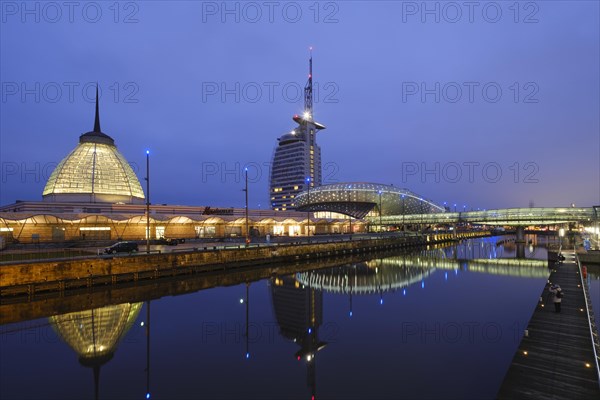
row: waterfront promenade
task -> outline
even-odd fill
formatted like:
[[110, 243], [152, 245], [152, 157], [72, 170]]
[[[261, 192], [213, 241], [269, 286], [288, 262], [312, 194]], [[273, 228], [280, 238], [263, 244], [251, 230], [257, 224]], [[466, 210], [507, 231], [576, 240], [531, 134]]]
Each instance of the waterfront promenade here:
[[[600, 399], [599, 379], [588, 319], [584, 290], [574, 252], [563, 252], [566, 257], [564, 264], [557, 265], [550, 261], [551, 274], [527, 327], [528, 335], [523, 337], [498, 394], [498, 399]], [[560, 313], [555, 313], [551, 295], [548, 290], [552, 284], [560, 285], [565, 295], [562, 301], [562, 309]]]
[[489, 232], [482, 231], [454, 234], [438, 234], [418, 236], [364, 236], [356, 240], [343, 240], [324, 242], [287, 243], [278, 245], [252, 246], [239, 246], [231, 248], [193, 248], [181, 252], [157, 253], [146, 254], [142, 252], [132, 255], [118, 256], [110, 255], [34, 261], [6, 264], [0, 265], [0, 295], [32, 295], [37, 292], [61, 291], [73, 289], [149, 279], [156, 279], [166, 275], [174, 275], [213, 271], [224, 271], [253, 265], [259, 267], [270, 263], [334, 257], [346, 255], [430, 245], [466, 238], [489, 236]]

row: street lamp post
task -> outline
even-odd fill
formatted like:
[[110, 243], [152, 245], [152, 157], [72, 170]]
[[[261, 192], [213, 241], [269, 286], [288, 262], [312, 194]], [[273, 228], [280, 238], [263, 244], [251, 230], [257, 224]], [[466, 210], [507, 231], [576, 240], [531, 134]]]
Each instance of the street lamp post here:
[[[352, 232], [353, 234], [352, 227], [352, 216], [348, 214], [349, 220], [350, 241], [352, 238]], [[351, 193], [349, 190], [348, 192], [348, 204], [350, 204], [351, 197]], [[348, 189], [352, 188], [350, 187], [352, 186], [348, 186]]]
[[245, 194], [245, 223], [246, 237], [245, 242], [246, 246], [248, 246], [250, 242], [249, 226], [248, 207], [248, 170], [246, 166], [245, 171], [245, 190], [244, 188]]
[[381, 231], [383, 230], [382, 225], [382, 190], [380, 190], [378, 191], [379, 199], [379, 220], [380, 224], [379, 229]]
[[149, 150], [146, 150], [146, 179], [145, 177], [146, 183], [146, 251], [148, 255], [150, 252], [150, 224], [149, 220], [150, 212], [149, 207], [150, 209], [150, 179], [149, 174], [150, 170], [149, 155]]
[[405, 214], [406, 216], [405, 209], [405, 194], [403, 194], [402, 197], [402, 212], [403, 216], [402, 223], [402, 230], [404, 236], [405, 228]]
[[420, 205], [421, 211], [421, 224], [420, 228], [421, 234], [423, 234], [424, 228], [424, 215], [425, 211], [429, 211], [425, 209], [423, 205], [423, 200], [424, 199], [420, 198], [421, 206]]

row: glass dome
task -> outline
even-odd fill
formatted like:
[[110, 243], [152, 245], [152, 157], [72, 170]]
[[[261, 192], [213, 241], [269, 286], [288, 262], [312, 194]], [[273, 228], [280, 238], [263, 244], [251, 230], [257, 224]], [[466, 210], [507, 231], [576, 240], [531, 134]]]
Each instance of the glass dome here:
[[101, 132], [100, 127], [97, 97], [96, 102], [96, 117], [93, 131], [81, 135], [78, 146], [58, 164], [49, 178], [43, 192], [44, 201], [67, 202], [105, 202], [144, 203], [145, 196], [139, 181], [133, 170], [127, 161], [117, 149], [112, 138]]
[[79, 144], [68, 156], [63, 159], [55, 169], [48, 180], [43, 193], [44, 199], [56, 201], [88, 201], [92, 202], [101, 201], [112, 202], [143, 203], [144, 195], [141, 185], [131, 167], [115, 146], [101, 143], [84, 142]]

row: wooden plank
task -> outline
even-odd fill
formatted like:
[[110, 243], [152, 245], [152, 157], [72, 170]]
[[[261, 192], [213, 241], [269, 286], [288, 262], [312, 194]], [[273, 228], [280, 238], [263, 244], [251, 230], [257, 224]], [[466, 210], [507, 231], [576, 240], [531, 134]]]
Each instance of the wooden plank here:
[[[564, 252], [567, 259], [562, 265], [549, 264], [552, 269], [548, 282], [543, 291], [539, 302], [528, 324], [528, 337], [523, 337], [498, 394], [498, 399], [600, 399], [600, 389], [597, 376], [584, 296], [577, 265], [572, 259], [574, 252]], [[548, 291], [552, 283], [560, 285], [565, 295], [562, 301], [562, 309], [560, 313], [555, 313], [551, 295]]]

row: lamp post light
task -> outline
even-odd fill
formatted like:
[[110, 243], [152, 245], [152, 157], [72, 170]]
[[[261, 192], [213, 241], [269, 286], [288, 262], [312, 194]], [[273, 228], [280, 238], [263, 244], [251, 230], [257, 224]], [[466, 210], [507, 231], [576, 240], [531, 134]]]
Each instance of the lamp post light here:
[[458, 204], [454, 203], [454, 212], [456, 212], [456, 209], [457, 205]]
[[424, 213], [429, 210], [426, 210], [423, 205], [423, 200], [424, 199], [420, 198], [421, 208], [421, 225], [420, 230], [422, 235], [424, 230], [423, 228], [424, 224]]
[[404, 235], [405, 229], [405, 214], [406, 216], [405, 209], [405, 194], [402, 194], [402, 212], [403, 216], [402, 223], [402, 231]]
[[308, 205], [307, 212], [307, 235], [308, 241], [310, 244], [310, 209], [309, 211], [310, 203], [310, 178], [309, 176], [306, 180], [308, 188], [307, 201]]
[[249, 226], [248, 207], [248, 169], [246, 166], [245, 171], [245, 190], [244, 188], [245, 194], [245, 227], [246, 235], [245, 242], [246, 246], [248, 246], [250, 242]]
[[[350, 215], [348, 215], [349, 219], [349, 227], [350, 241], [352, 238], [352, 232], [353, 234], [352, 227], [352, 216]], [[351, 197], [351, 193], [349, 190], [348, 192], [348, 204], [350, 204]], [[348, 186], [348, 189], [351, 189], [351, 186]]]
[[150, 154], [149, 150], [146, 150], [146, 179], [145, 177], [146, 183], [146, 253], [149, 254], [150, 252], [150, 223], [149, 219], [150, 213], [150, 179], [149, 175], [150, 169], [149, 154]]
[[382, 190], [380, 190], [378, 191], [379, 199], [379, 220], [380, 224], [379, 228], [380, 232], [383, 231], [382, 224]]

